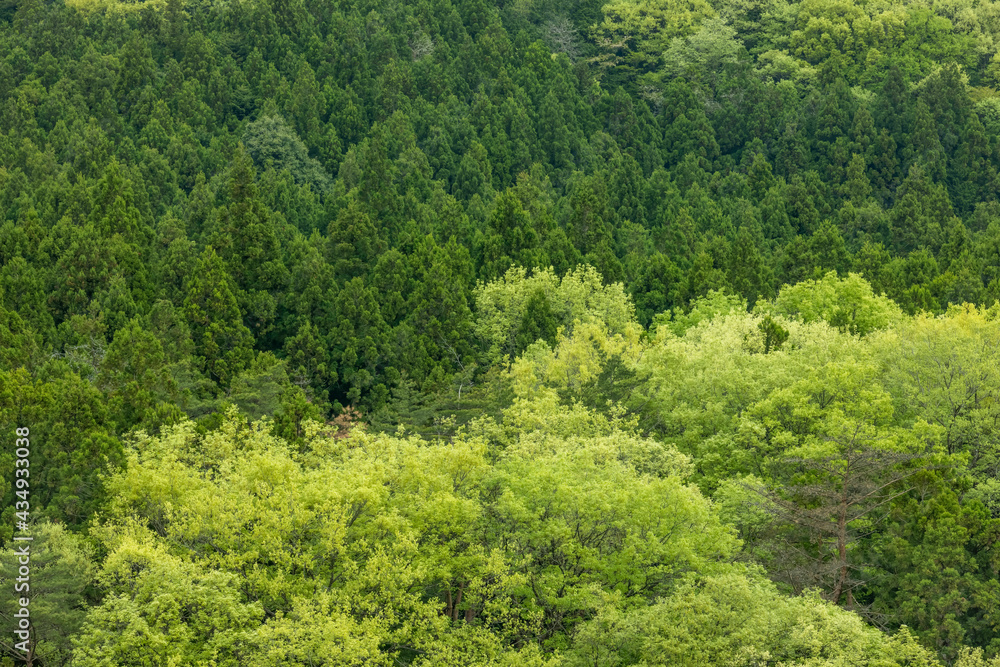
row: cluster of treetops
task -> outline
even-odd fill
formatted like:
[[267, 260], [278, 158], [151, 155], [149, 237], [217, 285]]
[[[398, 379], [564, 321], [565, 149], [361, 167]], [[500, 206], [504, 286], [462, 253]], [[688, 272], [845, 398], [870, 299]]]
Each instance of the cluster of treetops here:
[[[11, 443], [15, 426], [32, 429], [31, 505], [38, 529], [35, 664], [111, 665], [447, 665], [981, 665], [1000, 652], [1000, 319], [994, 304], [1000, 295], [1000, 3], [989, 0], [899, 4], [834, 0], [513, 0], [229, 0], [0, 0], [0, 428]], [[14, 518], [13, 449], [0, 450], [0, 540], [10, 539]]]

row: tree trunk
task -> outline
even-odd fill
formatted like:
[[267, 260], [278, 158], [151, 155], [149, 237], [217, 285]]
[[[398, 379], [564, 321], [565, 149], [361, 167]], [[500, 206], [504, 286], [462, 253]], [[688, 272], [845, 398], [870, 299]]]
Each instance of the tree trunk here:
[[848, 567], [846, 550], [847, 534], [846, 525], [847, 505], [847, 501], [846, 497], [842, 497], [838, 510], [837, 521], [837, 551], [839, 567], [838, 575], [835, 587], [832, 596], [832, 603], [838, 604], [847, 580], [848, 572]]
[[457, 622], [459, 614], [458, 608], [461, 603], [464, 588], [464, 584], [460, 584], [459, 588], [458, 593], [455, 599], [454, 605], [452, 608], [451, 617], [453, 622]]

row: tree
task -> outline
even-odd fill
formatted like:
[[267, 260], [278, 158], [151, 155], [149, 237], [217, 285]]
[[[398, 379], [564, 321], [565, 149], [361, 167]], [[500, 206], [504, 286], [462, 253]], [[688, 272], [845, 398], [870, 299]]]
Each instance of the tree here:
[[[0, 368], [11, 370], [21, 367], [33, 369], [40, 360], [41, 350], [40, 340], [37, 334], [27, 327], [16, 311], [12, 311], [0, 306]], [[0, 302], [4, 301], [1, 297], [4, 293], [0, 292]]]
[[874, 117], [878, 127], [886, 129], [897, 146], [904, 142], [904, 132], [908, 125], [912, 110], [912, 105], [902, 70], [894, 63], [889, 69], [883, 81], [882, 87], [874, 109]]
[[486, 196], [489, 191], [492, 174], [492, 169], [485, 148], [476, 140], [471, 146], [469, 151], [461, 158], [455, 177], [453, 189], [454, 196], [461, 200], [468, 200], [474, 195]]
[[352, 199], [348, 205], [340, 211], [335, 220], [331, 221], [327, 229], [327, 259], [333, 266], [334, 274], [339, 281], [345, 282], [355, 277], [363, 277], [372, 270], [379, 257], [385, 250], [385, 241], [367, 214], [357, 200]]
[[893, 236], [893, 243], [897, 253], [904, 254], [922, 247], [937, 251], [942, 241], [942, 227], [955, 216], [947, 192], [942, 184], [933, 182], [928, 173], [920, 165], [913, 165], [896, 194], [896, 200], [889, 214], [890, 229]]
[[955, 483], [945, 474], [928, 480], [912, 493], [896, 502], [890, 516], [888, 529], [876, 542], [877, 557], [885, 573], [873, 587], [873, 610], [893, 626], [904, 624], [912, 628], [923, 641], [945, 659], [952, 660], [960, 656], [964, 644], [987, 646], [991, 652], [996, 651], [995, 632], [987, 620], [995, 611], [1000, 594], [1000, 586], [995, 579], [991, 544], [1000, 530], [1000, 522], [992, 518], [978, 501], [959, 502], [959, 495], [946, 485]]
[[[106, 499], [101, 475], [105, 469], [121, 464], [121, 444], [114, 434], [114, 425], [109, 418], [105, 396], [94, 386], [71, 371], [63, 359], [50, 365], [50, 377], [47, 381], [33, 380], [23, 368], [12, 372], [0, 371], [0, 423], [6, 433], [13, 434], [19, 424], [29, 423], [36, 446], [31, 449], [31, 506], [33, 516], [63, 523], [74, 528], [86, 522]], [[4, 488], [9, 526], [13, 528], [14, 486], [8, 483]], [[14, 470], [14, 459], [12, 455], [0, 460], [7, 471]]]
[[52, 233], [54, 249], [57, 258], [54, 284], [48, 300], [58, 322], [84, 311], [93, 297], [109, 281], [115, 262], [110, 251], [109, 244], [99, 241], [100, 234], [91, 223], [81, 227], [74, 225], [65, 217]]
[[770, 309], [787, 317], [797, 317], [806, 322], [824, 320], [831, 325], [854, 335], [865, 335], [899, 321], [901, 317], [900, 309], [890, 300], [884, 296], [875, 295], [870, 284], [856, 274], [851, 274], [845, 279], [838, 278], [834, 272], [829, 272], [821, 280], [810, 280], [782, 289], [772, 306], [762, 304], [762, 309]]
[[[69, 663], [74, 640], [87, 613], [88, 590], [94, 582], [96, 572], [92, 550], [82, 538], [59, 524], [45, 521], [31, 527], [30, 559], [30, 588], [7, 600], [0, 614], [11, 627], [16, 627], [20, 597], [27, 599], [31, 625], [31, 634], [27, 642], [28, 650], [23, 651], [13, 646], [19, 640], [5, 640], [1, 646], [4, 653], [10, 658], [29, 664]], [[10, 542], [0, 555], [5, 577], [8, 581], [16, 581], [22, 557], [18, 554], [24, 542]]]
[[614, 246], [611, 225], [613, 218], [609, 206], [609, 199], [606, 184], [597, 174], [578, 181], [570, 196], [571, 213], [566, 225], [568, 235], [587, 262], [593, 265], [608, 279], [617, 279], [621, 273], [621, 266], [613, 251]]
[[929, 178], [937, 182], [941, 182], [946, 178], [947, 156], [939, 137], [939, 129], [925, 100], [922, 96], [917, 102], [913, 129], [908, 143], [903, 152], [904, 164], [908, 165], [919, 164]]
[[[533, 343], [522, 336], [526, 328], [542, 326], [544, 331], [548, 329], [549, 317], [553, 318], [556, 328], [561, 328], [564, 336], [569, 336], [577, 322], [600, 322], [612, 333], [624, 332], [634, 321], [634, 307], [620, 283], [604, 285], [599, 273], [591, 267], [582, 267], [565, 275], [561, 280], [550, 270], [535, 270], [530, 277], [524, 268], [513, 267], [499, 280], [477, 285], [474, 295], [478, 316], [475, 323], [475, 333], [489, 345], [488, 358], [493, 364], [506, 357], [509, 363], [523, 350], [517, 342]], [[525, 321], [529, 316], [544, 319], [539, 323], [538, 319]], [[546, 301], [546, 307], [541, 305], [542, 296]], [[530, 303], [533, 313], [527, 312]]]
[[741, 227], [738, 232], [729, 257], [727, 271], [729, 284], [736, 293], [742, 295], [747, 301], [751, 309], [759, 297], [768, 297], [770, 290], [770, 275], [765, 265], [756, 241], [747, 227]]
[[995, 376], [998, 366], [996, 359], [1000, 352], [994, 341], [995, 323], [986, 312], [971, 305], [952, 307], [944, 317], [918, 316], [908, 322], [893, 338], [907, 341], [907, 345], [896, 347], [887, 355], [888, 367], [887, 387], [896, 396], [906, 420], [921, 419], [942, 428], [942, 445], [949, 454], [968, 453], [968, 469], [979, 479], [991, 478], [1000, 468], [1000, 433], [996, 431], [1000, 418], [1000, 408], [995, 397], [999, 383]]
[[867, 156], [867, 161], [871, 166], [871, 180], [879, 200], [886, 204], [890, 203], [893, 199], [899, 182], [899, 173], [897, 157], [897, 145], [887, 129], [882, 128]]
[[494, 202], [487, 235], [483, 242], [480, 276], [485, 279], [495, 279], [501, 276], [513, 265], [528, 267], [540, 267], [548, 264], [547, 258], [538, 251], [539, 237], [527, 211], [525, 211], [515, 191], [508, 189], [499, 195]]
[[[168, 428], [157, 438], [140, 433], [129, 447], [129, 465], [110, 477], [114, 497], [95, 536], [107, 550], [98, 580], [106, 597], [91, 610], [77, 645], [76, 661], [95, 665], [99, 656], [118, 665], [136, 654], [150, 661], [216, 659], [259, 664], [301, 664], [324, 651], [349, 665], [359, 658], [382, 665], [409, 655], [409, 645], [440, 662], [450, 655], [463, 664], [546, 664], [538, 657], [539, 641], [565, 645], [570, 636], [563, 629], [586, 617], [600, 597], [617, 593], [639, 604], [665, 590], [682, 570], [713, 570], [735, 545], [729, 531], [712, 515], [710, 504], [682, 480], [687, 461], [669, 448], [616, 427], [605, 418], [543, 402], [523, 402], [500, 423], [481, 423], [478, 435], [442, 443], [370, 434], [356, 427], [347, 438], [331, 437], [323, 424], [308, 424], [301, 452], [296, 455], [261, 422], [249, 424], [232, 409], [213, 433], [199, 434], [190, 421]], [[505, 462], [490, 463], [485, 447], [507, 447]], [[199, 594], [191, 599], [178, 594], [185, 589]]]
[[700, 0], [687, 0], [679, 2], [613, 2], [603, 7], [604, 21], [593, 28], [593, 35], [610, 43], [623, 42], [629, 51], [626, 61], [640, 73], [655, 70], [659, 62], [659, 54], [665, 52], [670, 45], [670, 40], [676, 37], [685, 37], [694, 33], [703, 19], [714, 16], [715, 12], [709, 4]]
[[[321, 164], [309, 156], [309, 151], [301, 139], [281, 116], [263, 116], [248, 125], [242, 139], [247, 152], [261, 171], [272, 165], [277, 170], [288, 169], [297, 183], [310, 186], [320, 193], [330, 187], [331, 179]], [[308, 125], [311, 121], [303, 121]]]
[[[355, 405], [359, 403], [363, 392], [378, 388], [379, 373], [386, 364], [389, 350], [387, 326], [381, 314], [373, 288], [367, 286], [361, 278], [355, 278], [344, 285], [335, 298], [334, 307], [337, 317], [332, 328], [324, 332], [331, 355], [331, 359], [336, 365], [341, 384], [349, 404]], [[387, 396], [373, 396], [376, 404]]]
[[153, 333], [143, 329], [139, 320], [134, 318], [116, 332], [104, 358], [96, 383], [109, 395], [112, 410], [122, 430], [141, 425], [147, 428], [158, 427], [163, 410], [171, 412], [174, 419], [179, 418], [180, 410], [173, 405], [163, 406], [162, 402], [173, 403], [179, 399], [178, 388], [167, 367], [162, 344]]
[[207, 248], [199, 259], [196, 272], [188, 277], [184, 305], [185, 314], [190, 326], [197, 353], [203, 360], [204, 366], [210, 377], [225, 386], [252, 358], [253, 335], [243, 323], [243, 315], [238, 305], [231, 280], [221, 259], [212, 248]]
[[702, 110], [697, 108], [685, 114], [680, 114], [666, 130], [664, 136], [664, 146], [668, 147], [667, 164], [675, 164], [680, 162], [690, 155], [697, 161], [698, 166], [707, 171], [711, 170], [713, 163], [720, 155], [720, 151], [713, 128]]
[[771, 467], [771, 474], [785, 481], [784, 487], [772, 490], [767, 496], [779, 519], [802, 530], [803, 534], [797, 537], [793, 531], [788, 545], [795, 555], [784, 554], [778, 558], [789, 561], [778, 566], [796, 590], [819, 585], [830, 602], [856, 608], [854, 589], [863, 581], [856, 577], [861, 565], [851, 558], [852, 546], [859, 536], [873, 530], [877, 513], [910, 489], [902, 483], [918, 473], [917, 452], [902, 449], [895, 443], [878, 442], [877, 429], [872, 423], [845, 423], [824, 433], [827, 444], [790, 451]]
[[862, 155], [866, 155], [868, 151], [874, 143], [877, 134], [872, 115], [867, 104], [859, 104], [855, 112], [850, 137], [852, 143], [851, 150]]
[[993, 199], [990, 189], [996, 178], [996, 167], [989, 158], [990, 149], [985, 130], [976, 113], [970, 113], [958, 144], [949, 175], [949, 186], [953, 193], [952, 198], [959, 212], [971, 211], [976, 202]]
[[771, 661], [781, 664], [819, 665], [832, 660], [845, 665], [939, 666], [932, 653], [918, 644], [905, 627], [891, 637], [867, 625], [857, 616], [829, 605], [814, 594], [792, 597], [783, 596], [770, 582], [738, 570], [730, 572], [686, 580], [672, 594], [649, 606], [631, 610], [608, 605], [582, 628], [565, 662], [574, 667], [588, 665], [668, 665], [672, 664], [729, 665], [735, 660], [748, 664]]
[[[590, 610], [599, 604], [598, 589], [617, 595], [626, 605], [642, 603], [670, 591], [681, 570], [711, 571], [717, 559], [724, 558], [733, 544], [730, 531], [706, 511], [704, 498], [675, 475], [636, 477], [629, 464], [613, 464], [602, 445], [568, 442], [568, 452], [555, 437], [533, 442], [530, 436], [514, 443], [509, 462], [497, 469], [497, 490], [485, 498], [485, 511], [496, 517], [486, 536], [490, 544], [503, 544], [508, 533], [522, 534], [523, 538], [510, 544], [510, 557], [515, 561], [528, 560], [525, 584], [515, 592], [523, 605], [543, 613], [537, 639], [550, 647], [566, 646], [563, 628], [571, 629], [592, 614]], [[636, 442], [636, 455], [653, 443]], [[641, 514], [633, 514], [628, 508], [643, 508]]]
[[636, 307], [638, 321], [645, 326], [649, 326], [657, 314], [669, 311], [679, 304], [679, 290], [682, 277], [682, 273], [672, 261], [661, 253], [657, 252], [645, 260], [639, 276], [632, 284], [631, 296]]
[[721, 71], [725, 66], [737, 63], [743, 51], [743, 45], [735, 30], [719, 18], [707, 18], [692, 35], [674, 37], [669, 42], [669, 47], [663, 55], [663, 73], [668, 76], [686, 76], [694, 80], [703, 79], [711, 79], [712, 75]]
[[821, 166], [825, 169], [828, 181], [835, 185], [839, 185], [843, 179], [850, 148], [849, 130], [855, 110], [852, 96], [844, 79], [839, 79], [825, 90], [815, 127], [815, 150]]
[[865, 172], [866, 169], [864, 157], [856, 153], [852, 156], [851, 161], [847, 169], [847, 178], [843, 188], [845, 196], [849, 199], [853, 206], [857, 207], [861, 206], [866, 202], [872, 191], [869, 180]]
[[228, 205], [218, 213], [217, 231], [213, 236], [213, 246], [225, 262], [228, 274], [237, 289], [235, 295], [248, 324], [258, 338], [266, 334], [272, 325], [276, 307], [275, 293], [288, 282], [288, 272], [282, 260], [280, 247], [275, 228], [274, 215], [262, 201], [249, 156], [244, 151], [238, 150], [228, 177]]
[[308, 321], [302, 324], [296, 334], [286, 338], [284, 349], [293, 383], [308, 386], [313, 394], [321, 400], [327, 400], [329, 390], [336, 382], [338, 378], [335, 365], [329, 356], [329, 352], [322, 340], [318, 329]]
[[227, 573], [204, 569], [170, 554], [141, 533], [137, 535], [123, 535], [102, 565], [98, 578], [107, 594], [103, 602], [89, 612], [76, 641], [72, 665], [81, 667], [135, 664], [167, 664], [171, 662], [195, 662], [212, 659], [234, 664], [246, 656], [247, 632], [259, 623], [264, 611], [259, 604], [242, 602], [233, 577]]

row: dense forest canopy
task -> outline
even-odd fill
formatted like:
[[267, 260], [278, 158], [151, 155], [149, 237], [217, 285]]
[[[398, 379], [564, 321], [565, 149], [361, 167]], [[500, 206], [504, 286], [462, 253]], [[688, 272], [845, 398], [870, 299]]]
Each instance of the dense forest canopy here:
[[5, 629], [2, 664], [126, 667], [137, 665], [592, 665], [985, 666], [1000, 663], [1000, 4], [990, 0], [913, 1], [773, 0], [0, 0], [0, 542], [5, 626], [15, 627], [16, 428], [31, 428], [32, 633], [26, 653]]

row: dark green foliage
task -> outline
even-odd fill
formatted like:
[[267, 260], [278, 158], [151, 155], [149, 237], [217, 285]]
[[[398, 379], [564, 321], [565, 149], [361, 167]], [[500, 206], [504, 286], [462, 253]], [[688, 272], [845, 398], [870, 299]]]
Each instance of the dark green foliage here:
[[226, 272], [224, 264], [214, 250], [210, 248], [204, 252], [196, 265], [194, 273], [187, 280], [187, 295], [183, 304], [187, 320], [190, 324], [195, 345], [195, 352], [201, 360], [209, 377], [225, 386], [241, 370], [247, 365], [252, 357], [253, 338], [249, 329], [243, 324], [243, 316], [234, 293], [232, 280]]
[[789, 338], [789, 332], [776, 322], [768, 315], [760, 324], [759, 327], [764, 336], [764, 350], [765, 354], [770, 352], [779, 350], [783, 343]]
[[526, 302], [524, 313], [515, 340], [518, 349], [525, 349], [531, 344], [539, 340], [543, 340], [551, 345], [555, 344], [557, 332], [558, 321], [552, 312], [548, 299], [541, 290], [536, 290]]
[[954, 490], [934, 486], [921, 490], [930, 496], [920, 499], [911, 495], [894, 510], [889, 530], [877, 542], [879, 555], [891, 573], [879, 586], [873, 587], [875, 609], [888, 611], [919, 634], [923, 640], [946, 658], [954, 659], [963, 643], [984, 646], [994, 653], [999, 646], [989, 619], [1000, 595], [1000, 586], [996, 579], [995, 541], [1000, 533], [1000, 520], [993, 518], [978, 500], [962, 502]]

